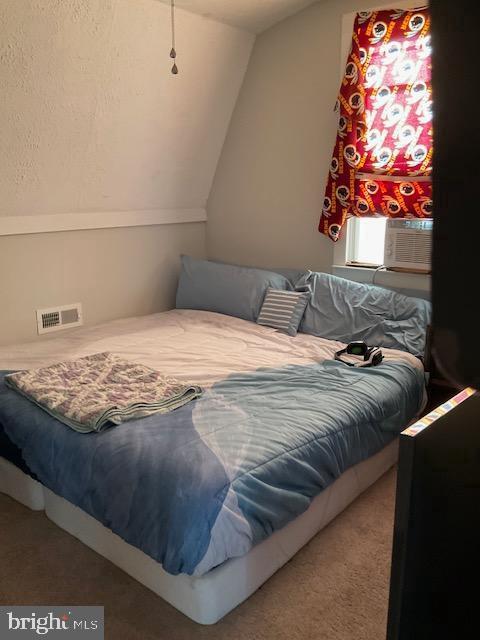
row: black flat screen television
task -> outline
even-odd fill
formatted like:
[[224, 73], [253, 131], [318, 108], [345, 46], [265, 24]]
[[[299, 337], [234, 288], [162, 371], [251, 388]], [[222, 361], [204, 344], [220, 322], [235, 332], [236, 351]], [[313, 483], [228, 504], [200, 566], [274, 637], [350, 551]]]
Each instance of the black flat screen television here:
[[472, 389], [466, 389], [400, 435], [400, 442], [387, 640], [437, 640], [444, 638], [451, 640], [472, 640], [480, 636], [480, 394]]
[[468, 386], [480, 389], [480, 341], [478, 337], [480, 319], [478, 295], [479, 288], [479, 264], [478, 260], [480, 229], [479, 201], [477, 192], [480, 182], [479, 151], [480, 147], [479, 96], [478, 84], [480, 5], [479, 0], [430, 0], [432, 48], [433, 130], [434, 138], [433, 169], [433, 204], [434, 210], [432, 272], [433, 334], [433, 349], [437, 363], [444, 376], [455, 382], [462, 388]]

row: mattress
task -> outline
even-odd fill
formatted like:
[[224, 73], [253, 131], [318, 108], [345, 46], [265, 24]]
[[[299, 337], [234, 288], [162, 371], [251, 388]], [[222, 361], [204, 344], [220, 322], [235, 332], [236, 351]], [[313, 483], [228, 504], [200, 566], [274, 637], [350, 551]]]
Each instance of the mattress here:
[[318, 532], [323, 528], [396, 462], [398, 450], [398, 438], [369, 459], [351, 467], [324, 491], [313, 500], [307, 511], [255, 547], [244, 556], [230, 560], [199, 578], [183, 575], [173, 576], [164, 571], [160, 565], [136, 548], [128, 544], [86, 513], [42, 486], [11, 463], [0, 457], [0, 490], [32, 509], [44, 509], [50, 520], [123, 570], [194, 621], [204, 625], [214, 624], [250, 596]]
[[24, 472], [17, 466], [5, 458], [0, 455], [0, 492], [5, 494], [29, 508], [33, 510], [43, 510], [45, 507], [45, 488], [30, 475]]
[[[294, 338], [243, 320], [207, 312], [181, 310], [109, 323], [26, 345], [0, 350], [1, 369], [31, 368], [104, 351], [147, 364], [188, 383], [200, 384], [205, 390], [205, 398], [154, 422], [154, 417], [112, 429], [102, 435], [82, 436], [50, 418], [29, 412], [28, 400], [4, 397], [1, 419], [10, 437], [33, 472], [55, 494], [76, 505], [163, 565], [168, 572], [201, 575], [233, 558], [244, 556], [254, 547], [308, 509], [313, 499], [347, 470], [384, 448], [419, 411], [424, 392], [421, 361], [403, 352], [386, 350], [383, 366], [360, 372], [331, 361], [334, 352], [343, 344], [301, 334]], [[23, 419], [16, 422], [16, 402]]]
[[5, 432], [1, 423], [0, 424], [0, 457], [8, 461], [27, 474], [35, 478], [34, 476], [23, 459], [21, 449], [12, 442]]

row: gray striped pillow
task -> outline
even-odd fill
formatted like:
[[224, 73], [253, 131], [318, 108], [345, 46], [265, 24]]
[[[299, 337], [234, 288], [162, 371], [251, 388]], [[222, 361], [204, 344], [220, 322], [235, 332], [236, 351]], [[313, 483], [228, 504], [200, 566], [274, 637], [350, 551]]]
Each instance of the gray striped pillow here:
[[275, 328], [282, 332], [292, 336], [296, 335], [307, 304], [310, 297], [310, 292], [299, 292], [274, 289], [269, 287], [267, 290], [261, 310], [257, 320], [258, 324]]

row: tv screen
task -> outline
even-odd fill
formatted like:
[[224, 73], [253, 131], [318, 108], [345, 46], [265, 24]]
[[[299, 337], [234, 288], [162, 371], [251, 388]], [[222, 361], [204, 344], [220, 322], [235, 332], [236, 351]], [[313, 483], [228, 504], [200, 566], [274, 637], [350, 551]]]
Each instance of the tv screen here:
[[460, 640], [479, 636], [477, 611], [479, 607], [480, 578], [480, 394], [471, 388], [467, 388], [402, 433], [400, 440], [387, 640], [424, 640], [445, 638]]

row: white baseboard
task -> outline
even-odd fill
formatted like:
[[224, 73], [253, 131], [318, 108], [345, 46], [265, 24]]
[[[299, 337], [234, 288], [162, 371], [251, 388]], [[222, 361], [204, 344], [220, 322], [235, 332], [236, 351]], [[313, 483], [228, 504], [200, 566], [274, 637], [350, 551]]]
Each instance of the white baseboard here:
[[167, 209], [77, 213], [25, 216], [0, 216], [0, 236], [94, 229], [172, 224], [198, 222], [203, 222], [207, 220], [206, 209], [197, 208], [190, 209]]

